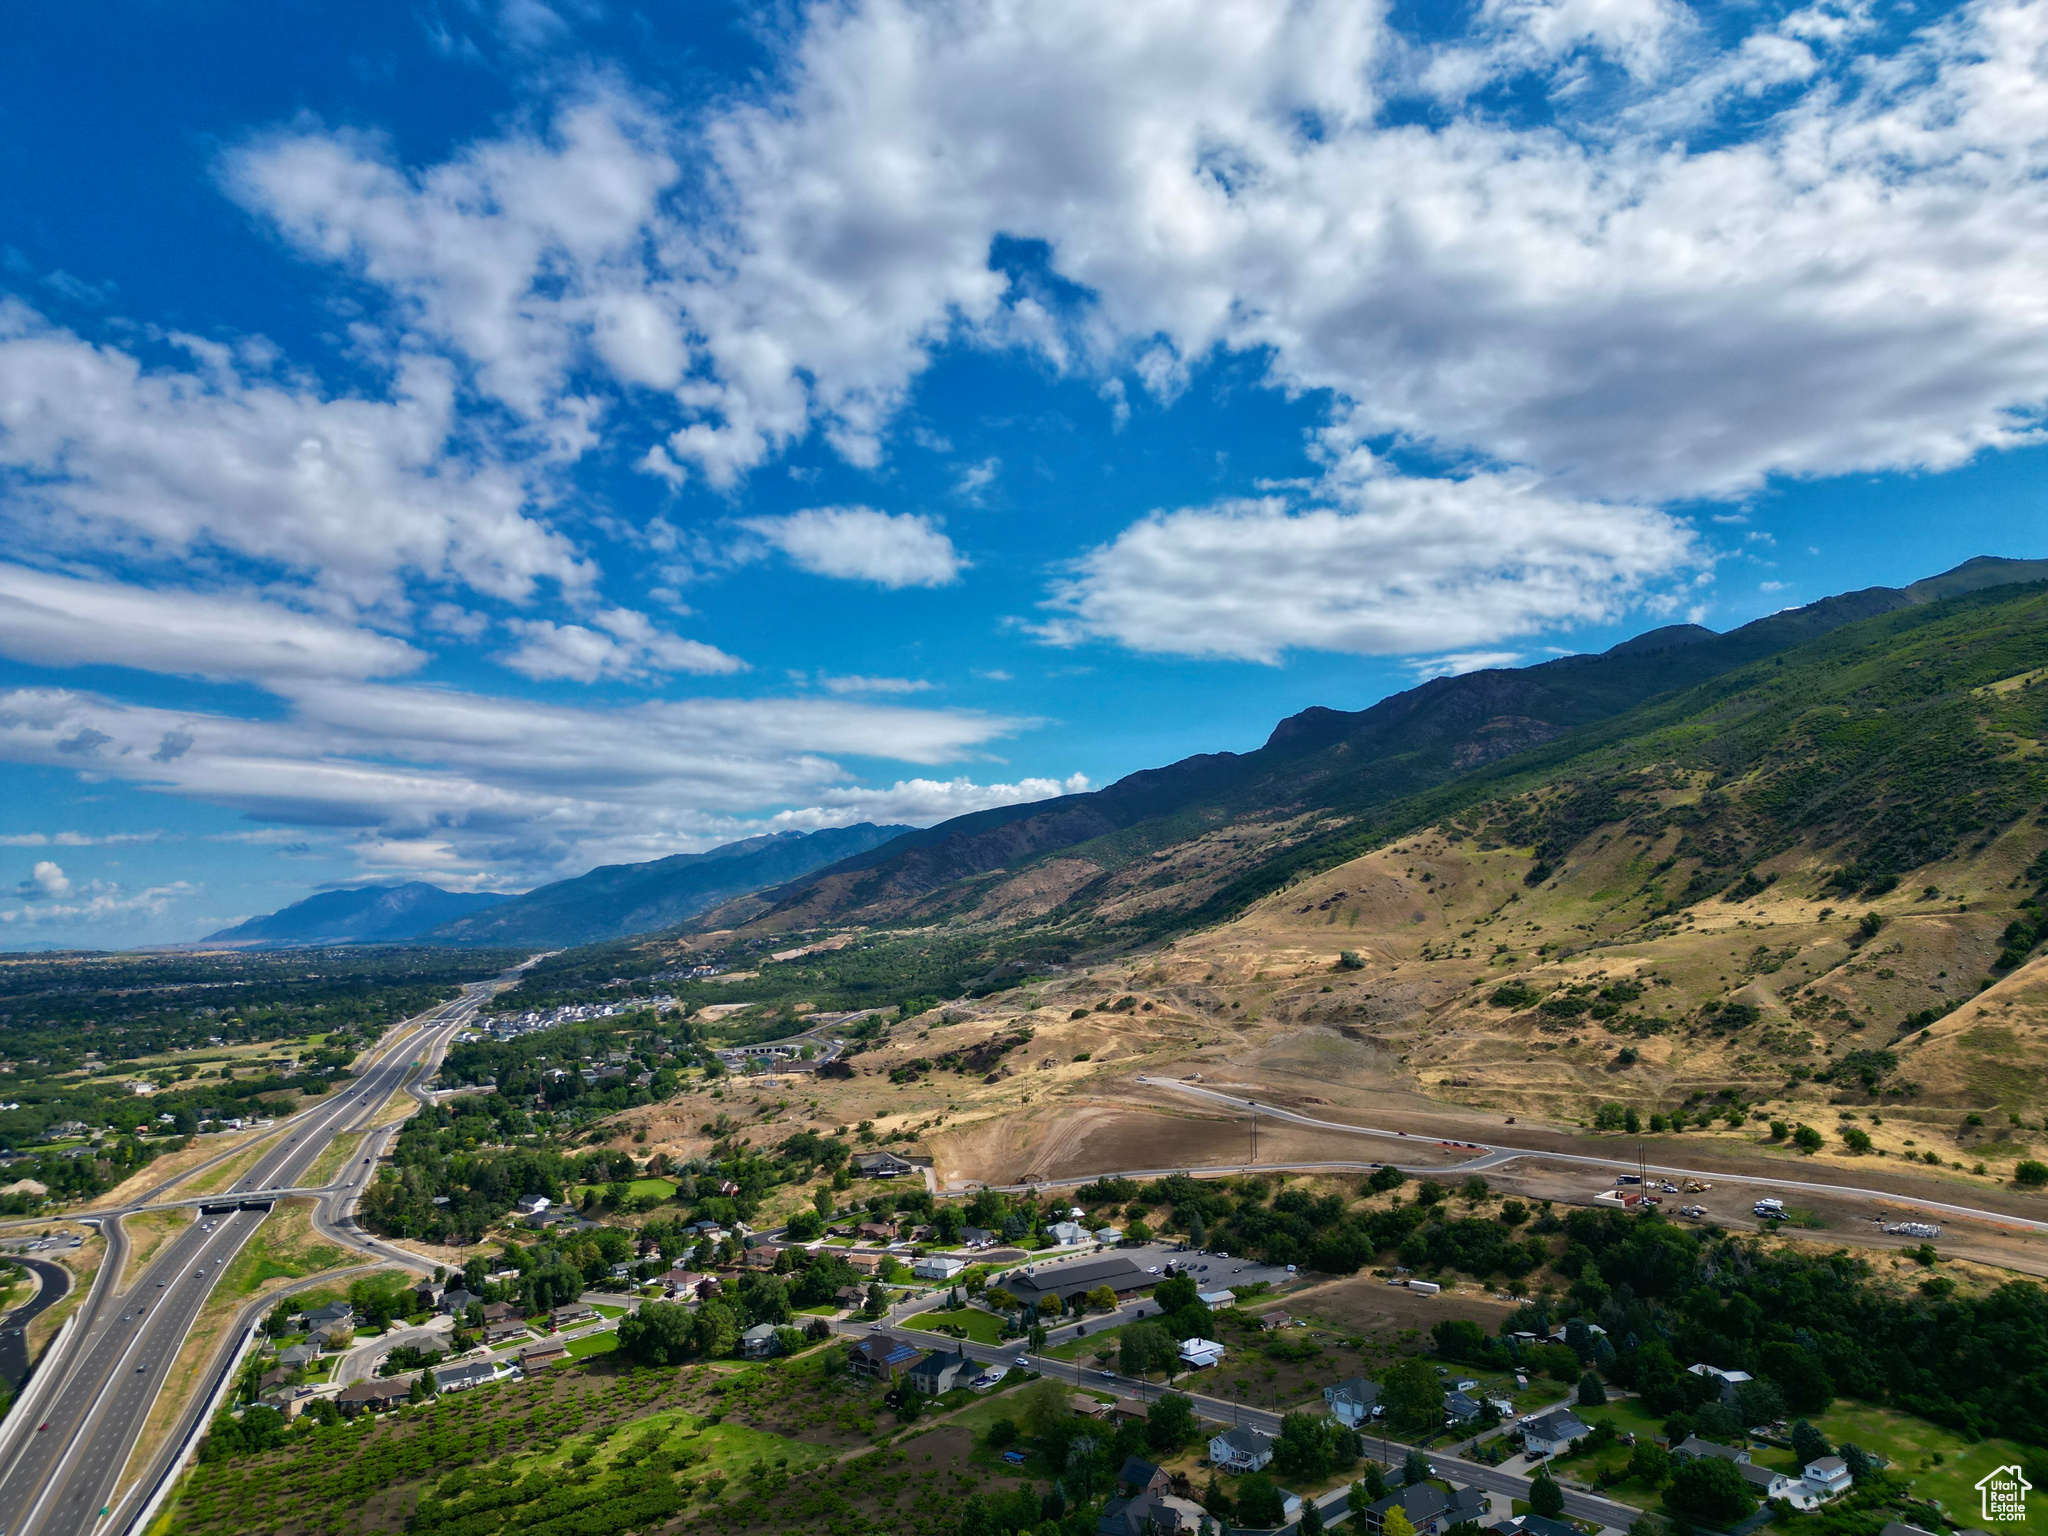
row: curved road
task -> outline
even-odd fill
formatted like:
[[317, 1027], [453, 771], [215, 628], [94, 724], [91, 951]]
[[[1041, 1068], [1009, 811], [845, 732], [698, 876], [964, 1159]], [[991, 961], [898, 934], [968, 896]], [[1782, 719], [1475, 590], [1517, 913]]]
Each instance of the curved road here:
[[11, 1391], [18, 1393], [29, 1372], [31, 1363], [26, 1342], [27, 1327], [35, 1318], [69, 1294], [73, 1278], [69, 1270], [56, 1263], [23, 1255], [15, 1260], [36, 1274], [40, 1283], [37, 1294], [0, 1320], [0, 1375]]
[[[1318, 1119], [1241, 1096], [1226, 1094], [1177, 1080], [1139, 1075], [1135, 1080], [1142, 1085], [1165, 1089], [1238, 1110], [1251, 1110], [1268, 1117], [1321, 1130], [1427, 1146], [1460, 1146], [1481, 1151], [1481, 1156], [1460, 1164], [1402, 1167], [1403, 1172], [1458, 1177], [1482, 1172], [1528, 1158], [1613, 1169], [1636, 1166], [1625, 1156], [1580, 1154], [1536, 1148], [1471, 1142], [1455, 1143], [1438, 1137]], [[2048, 1221], [1963, 1205], [1895, 1191], [1828, 1182], [1650, 1164], [1646, 1171], [1666, 1177], [1714, 1180], [1763, 1188], [1887, 1199], [1930, 1211], [2024, 1228], [2036, 1232], [2048, 1232]], [[1344, 1169], [1378, 1164], [1292, 1164], [1288, 1167]], [[1086, 1183], [1087, 1179], [1044, 1181], [1040, 1184]]]
[[[161, 1254], [116, 1298], [128, 1246], [117, 1213], [105, 1223], [109, 1249], [64, 1362], [53, 1364], [64, 1372], [43, 1414], [43, 1426], [26, 1436], [0, 1474], [0, 1530], [11, 1536], [77, 1536], [100, 1528], [116, 1485], [172, 1364], [225, 1267], [263, 1221], [264, 1208], [206, 1215], [169, 1241]], [[498, 981], [468, 985], [460, 997], [402, 1025], [350, 1086], [291, 1118], [247, 1172], [211, 1203], [227, 1206], [254, 1192], [297, 1184], [335, 1136], [364, 1128], [420, 1063], [437, 1062], [449, 1039], [497, 989]], [[352, 1202], [373, 1165], [358, 1163], [322, 1199], [314, 1225], [354, 1248], [387, 1256], [359, 1237], [329, 1231], [322, 1218], [338, 1214], [337, 1203]], [[206, 1404], [194, 1403], [181, 1418], [181, 1431]], [[365, 1149], [380, 1146], [388, 1131], [365, 1139]]]

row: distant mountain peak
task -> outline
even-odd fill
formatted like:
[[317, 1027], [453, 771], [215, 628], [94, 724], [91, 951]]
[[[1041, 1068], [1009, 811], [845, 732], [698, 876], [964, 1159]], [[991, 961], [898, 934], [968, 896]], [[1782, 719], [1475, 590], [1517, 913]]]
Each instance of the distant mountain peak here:
[[200, 942], [254, 947], [389, 942], [412, 938], [432, 927], [511, 898], [497, 893], [450, 892], [420, 880], [392, 885], [365, 885], [321, 892], [274, 912], [213, 933]]

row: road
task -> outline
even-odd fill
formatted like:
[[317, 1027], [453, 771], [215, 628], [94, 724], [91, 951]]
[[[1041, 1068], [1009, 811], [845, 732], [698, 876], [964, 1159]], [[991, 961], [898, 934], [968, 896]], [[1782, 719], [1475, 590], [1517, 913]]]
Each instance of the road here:
[[[263, 1221], [265, 1209], [237, 1210], [199, 1219], [173, 1239], [125, 1291], [116, 1292], [129, 1250], [119, 1219], [105, 1221], [109, 1250], [82, 1310], [77, 1341], [56, 1368], [64, 1373], [47, 1400], [41, 1427], [25, 1436], [0, 1474], [0, 1530], [11, 1536], [73, 1536], [119, 1524], [101, 1519], [170, 1369], [222, 1272]], [[296, 1186], [335, 1136], [364, 1129], [420, 1062], [430, 1071], [450, 1037], [503, 982], [466, 986], [461, 996], [402, 1025], [349, 1086], [283, 1122], [270, 1145], [238, 1180], [210, 1203], [225, 1205], [255, 1191]], [[383, 1259], [385, 1245], [337, 1229], [373, 1166], [359, 1162], [320, 1199], [314, 1226], [338, 1242]], [[388, 1131], [366, 1137], [364, 1151], [373, 1158]], [[181, 1429], [206, 1407], [196, 1401], [184, 1413]], [[166, 1454], [183, 1438], [174, 1433]]]
[[[1403, 1167], [1404, 1172], [1459, 1178], [1499, 1168], [1525, 1158], [1635, 1172], [1637, 1165], [1622, 1153], [1595, 1155], [1510, 1145], [1464, 1142], [1311, 1117], [1238, 1095], [1229, 1094], [1174, 1079], [1140, 1075], [1135, 1080], [1144, 1086], [1162, 1088], [1221, 1106], [1315, 1129], [1428, 1147], [1477, 1150], [1481, 1156], [1453, 1165], [1431, 1164]], [[2048, 1232], [2048, 1221], [1997, 1211], [1935, 1200], [1924, 1196], [1812, 1179], [1798, 1179], [1649, 1164], [1646, 1172], [1668, 1178], [1686, 1178], [1822, 1195], [1863, 1197], [1887, 1200], [1942, 1214], [1991, 1222], [2038, 1232]], [[1287, 1164], [1288, 1170], [1351, 1169], [1378, 1166], [1370, 1163]], [[1041, 1182], [1039, 1186], [1082, 1183], [1116, 1174], [1093, 1174], [1084, 1178]], [[1123, 1174], [1128, 1177], [1161, 1177], [1160, 1169]], [[1254, 1170], [1217, 1170], [1204, 1167], [1202, 1173]]]
[[[949, 1344], [982, 1363], [1012, 1366], [1023, 1360], [1035, 1372], [1092, 1391], [1107, 1391], [1149, 1403], [1170, 1390], [1189, 1397], [1201, 1418], [1218, 1424], [1251, 1426], [1277, 1436], [1282, 1415], [1204, 1394], [1199, 1390], [1199, 1373], [1168, 1385], [1146, 1382], [1024, 1350], [1017, 1342], [995, 1346], [952, 1340]], [[1452, 1481], [1515, 1498], [1527, 1498], [1530, 1478], [1431, 1450], [1426, 1453], [1440, 1475]], [[1599, 1521], [1602, 1526], [1625, 1530], [1643, 1511], [1578, 1489], [1564, 1487], [1565, 1512], [1573, 1518]], [[1366, 1451], [1387, 1466], [1398, 1467], [1409, 1448], [1405, 1443], [1372, 1435], [1366, 1440]], [[856, 1338], [890, 1325], [846, 1318], [833, 1324], [835, 1331]], [[1318, 1502], [1327, 1516], [1339, 1513], [1348, 1506], [1341, 1490]]]
[[15, 1260], [38, 1276], [39, 1288], [36, 1294], [0, 1321], [0, 1379], [4, 1379], [10, 1391], [18, 1392], [29, 1371], [30, 1363], [26, 1340], [28, 1327], [34, 1319], [69, 1293], [72, 1285], [72, 1273], [62, 1265], [28, 1256], [17, 1256]]

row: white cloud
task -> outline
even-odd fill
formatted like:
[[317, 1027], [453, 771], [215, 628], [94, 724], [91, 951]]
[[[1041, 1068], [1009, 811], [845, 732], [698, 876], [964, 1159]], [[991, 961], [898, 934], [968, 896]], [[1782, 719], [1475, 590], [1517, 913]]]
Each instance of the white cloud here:
[[1047, 604], [1057, 614], [1041, 633], [1059, 644], [1101, 637], [1141, 651], [1274, 662], [1293, 647], [1390, 655], [1470, 648], [1554, 626], [1616, 616], [1643, 595], [1647, 584], [1695, 557], [1688, 527], [1656, 510], [1561, 498], [1524, 473], [1479, 474], [1455, 481], [1365, 475], [1348, 479], [1335, 475], [1325, 488], [1339, 504], [1296, 508], [1279, 496], [1156, 512], [1081, 559]]
[[888, 789], [844, 788], [827, 792], [819, 805], [778, 813], [771, 819], [776, 828], [805, 830], [870, 821], [880, 824], [903, 823], [923, 826], [990, 807], [1034, 802], [1058, 796], [1087, 793], [1092, 788], [1086, 774], [1075, 773], [1063, 781], [1047, 778], [1029, 778], [1010, 784], [977, 784], [963, 777], [947, 781], [924, 779], [899, 780]]
[[931, 519], [917, 514], [886, 514], [863, 506], [808, 509], [784, 516], [745, 519], [742, 526], [774, 546], [804, 570], [829, 577], [867, 581], [889, 588], [916, 586], [936, 587], [952, 583], [968, 563]]
[[[620, 709], [575, 708], [418, 687], [320, 681], [292, 685], [283, 719], [249, 719], [213, 712], [127, 705], [74, 690], [26, 688], [0, 692], [0, 761], [82, 771], [233, 809], [260, 821], [353, 834], [364, 856], [429, 842], [454, 851], [440, 867], [453, 874], [542, 879], [620, 857], [655, 857], [750, 835], [765, 807], [813, 804], [853, 783], [840, 757], [935, 765], [968, 757], [1028, 723], [1014, 718], [836, 698], [654, 700]], [[190, 745], [166, 762], [153, 749], [175, 732]]]
[[935, 686], [928, 681], [894, 677], [851, 675], [839, 676], [820, 674], [819, 681], [827, 690], [835, 694], [874, 694], [897, 695], [929, 691]]
[[978, 505], [982, 500], [982, 492], [997, 479], [1003, 463], [999, 457], [992, 456], [964, 469], [955, 484], [955, 494]]
[[45, 860], [35, 863], [29, 880], [23, 882], [20, 888], [24, 894], [37, 893], [50, 898], [62, 897], [69, 894], [72, 888], [71, 883], [61, 866], [52, 861]]
[[703, 675], [726, 675], [745, 670], [747, 664], [705, 643], [684, 639], [658, 629], [643, 615], [627, 609], [609, 609], [596, 614], [597, 629], [543, 620], [511, 620], [508, 625], [523, 643], [500, 659], [508, 666], [534, 679], [594, 682], [604, 677], [645, 678], [658, 673], [685, 672]]
[[[0, 907], [0, 924], [28, 927], [51, 925], [134, 925], [165, 915], [177, 900], [197, 893], [201, 887], [182, 880], [124, 896], [117, 885], [103, 884], [83, 900], [75, 902], [55, 900]], [[52, 896], [68, 894], [68, 885], [64, 892], [51, 892]]]
[[43, 665], [61, 667], [97, 663], [220, 678], [371, 677], [412, 672], [428, 658], [405, 642], [327, 618], [305, 614], [263, 598], [227, 593], [151, 589], [124, 583], [59, 576], [0, 561], [0, 654]]
[[187, 337], [174, 338], [199, 364], [191, 371], [145, 367], [134, 357], [53, 327], [17, 301], [0, 298], [0, 491], [7, 509], [0, 546], [43, 554], [75, 547], [174, 562], [189, 575], [224, 555], [245, 557], [312, 584], [336, 600], [359, 606], [400, 603], [407, 576], [458, 581], [495, 597], [524, 601], [544, 578], [581, 590], [595, 575], [561, 536], [527, 514], [534, 488], [505, 465], [454, 453], [455, 387], [448, 365], [410, 356], [397, 368], [390, 401], [325, 397], [303, 381], [251, 372], [263, 348], [229, 349]]
[[1423, 679], [1458, 676], [1476, 671], [1509, 667], [1521, 660], [1521, 653], [1509, 651], [1488, 651], [1457, 653], [1411, 661], [1408, 665]]
[[0, 836], [0, 847], [41, 847], [50, 846], [69, 847], [118, 846], [157, 842], [164, 835], [159, 829], [94, 836], [73, 831], [65, 831], [54, 834], [32, 833]]

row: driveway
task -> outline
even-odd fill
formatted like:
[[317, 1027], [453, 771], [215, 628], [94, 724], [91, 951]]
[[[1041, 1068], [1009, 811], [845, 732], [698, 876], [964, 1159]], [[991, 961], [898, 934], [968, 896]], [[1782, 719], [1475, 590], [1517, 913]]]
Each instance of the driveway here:
[[451, 1327], [449, 1319], [438, 1319], [429, 1325], [392, 1331], [357, 1345], [341, 1358], [330, 1378], [336, 1387], [345, 1387], [374, 1377], [376, 1364], [392, 1350], [401, 1346], [446, 1351]]

